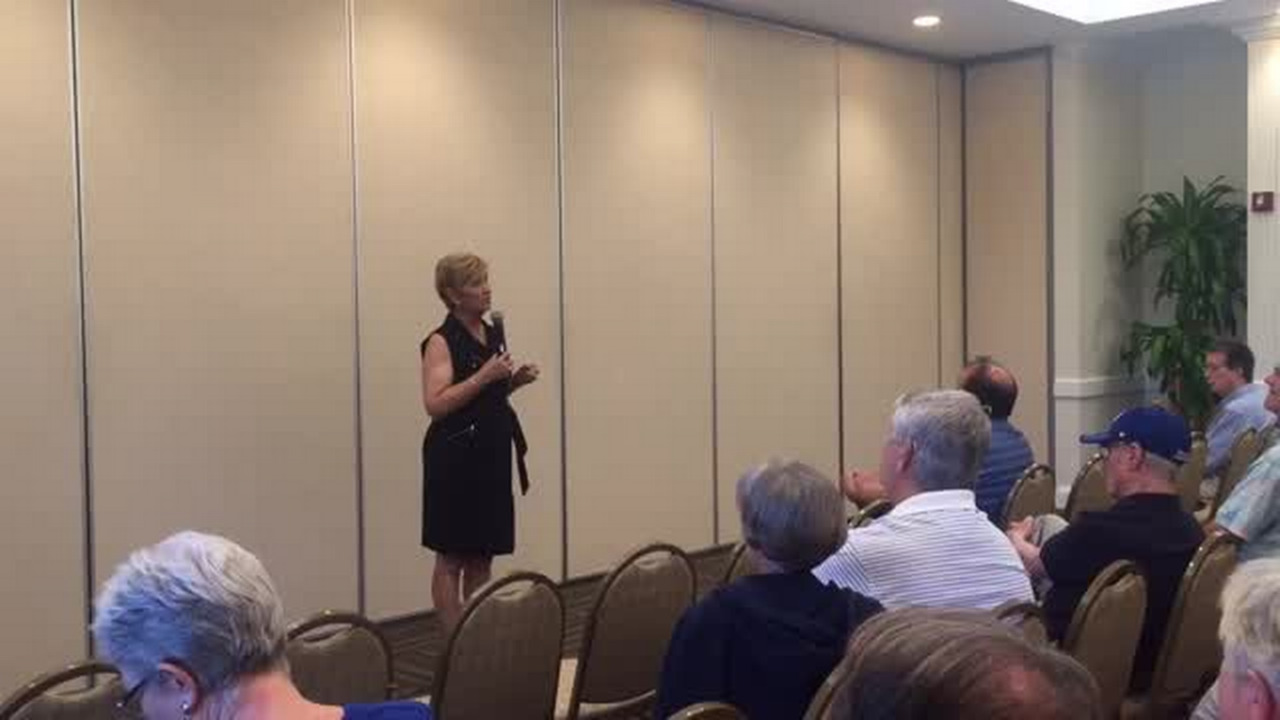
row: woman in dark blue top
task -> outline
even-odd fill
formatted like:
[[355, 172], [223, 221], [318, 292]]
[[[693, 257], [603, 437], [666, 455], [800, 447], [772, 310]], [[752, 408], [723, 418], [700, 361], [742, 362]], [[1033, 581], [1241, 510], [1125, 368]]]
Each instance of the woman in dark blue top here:
[[683, 615], [669, 645], [658, 694], [657, 718], [666, 718], [686, 706], [709, 700], [731, 703], [750, 717], [768, 720], [802, 717], [814, 693], [842, 657], [851, 632], [883, 607], [875, 600], [819, 582], [810, 571], [845, 542], [846, 530], [842, 498], [834, 482], [801, 462], [774, 462], [749, 472], [737, 481], [737, 498], [744, 537], [758, 573], [718, 589]]
[[125, 689], [120, 705], [122, 716], [150, 720], [343, 720], [431, 720], [431, 709], [419, 703], [399, 702], [341, 707], [316, 704], [303, 697], [291, 680], [286, 655], [286, 629], [283, 608], [269, 576], [257, 557], [225, 538], [186, 531], [132, 554], [112, 575], [97, 598], [92, 629], [99, 653], [120, 670]]

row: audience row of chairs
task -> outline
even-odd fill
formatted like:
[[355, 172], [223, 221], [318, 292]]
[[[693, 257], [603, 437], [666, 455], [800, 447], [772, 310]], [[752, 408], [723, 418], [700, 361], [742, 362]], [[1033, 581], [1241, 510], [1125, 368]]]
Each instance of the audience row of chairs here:
[[[1239, 435], [1232, 445], [1228, 466], [1219, 479], [1217, 490], [1201, 507], [1201, 486], [1204, 481], [1208, 447], [1203, 435], [1194, 432], [1189, 460], [1180, 467], [1177, 477], [1177, 486], [1184, 510], [1195, 513], [1198, 520], [1203, 523], [1210, 521], [1266, 445], [1266, 438], [1254, 429], [1248, 429]], [[1093, 456], [1079, 472], [1073, 485], [1063, 514], [1069, 522], [1081, 512], [1107, 509], [1114, 502], [1106, 490], [1103, 457], [1100, 453]]]
[[[565, 624], [564, 603], [554, 582], [536, 573], [515, 573], [490, 584], [470, 600], [445, 647], [430, 700], [442, 719], [513, 717], [512, 708], [521, 708], [529, 718], [590, 718], [641, 713], [652, 704], [668, 640], [679, 617], [696, 599], [696, 573], [686, 553], [673, 545], [652, 544], [629, 553], [602, 581], [588, 617], [579, 658], [561, 658]], [[1125, 698], [1146, 604], [1146, 582], [1132, 562], [1117, 562], [1098, 575], [1078, 606], [1062, 646], [1092, 671], [1102, 689], [1105, 707], [1126, 717], [1155, 717], [1196, 696], [1221, 661], [1216, 636], [1218, 595], [1235, 561], [1235, 548], [1225, 535], [1208, 537], [1189, 565], [1178, 592], [1149, 695], [1142, 698]], [[377, 625], [357, 614], [327, 611], [290, 627], [288, 657], [296, 683], [309, 698], [324, 703], [374, 702], [396, 696], [391, 648]], [[0, 720], [106, 717], [121, 691], [113, 667], [89, 661], [36, 679], [0, 705]], [[1003, 508], [1003, 524], [1055, 511], [1056, 486], [1051, 468], [1034, 464], [1015, 485]], [[1069, 520], [1084, 511], [1110, 507], [1100, 454], [1080, 469], [1063, 514]], [[1261, 450], [1262, 438], [1250, 429], [1237, 439], [1215, 497], [1202, 510], [1202, 520], [1210, 519]], [[1203, 436], [1197, 436], [1178, 478], [1180, 495], [1188, 511], [1198, 502], [1207, 449]], [[1000, 615], [1040, 642], [1047, 638], [1038, 606], [1023, 603], [999, 610]], [[744, 545], [735, 549], [722, 581], [729, 582], [754, 571]], [[862, 526], [887, 513], [892, 505], [882, 501], [865, 506], [848, 519], [851, 527]], [[713, 703], [688, 709], [682, 718], [733, 717], [731, 708]], [[502, 692], [493, 692], [493, 678], [503, 678]], [[73, 681], [91, 681], [67, 691]]]
[[[325, 611], [290, 626], [287, 655], [297, 686], [310, 698], [319, 702], [339, 704], [378, 702], [395, 697], [397, 691], [391, 646], [379, 627], [367, 618], [355, 613]], [[90, 660], [48, 673], [28, 683], [0, 703], [0, 720], [99, 720], [116, 716], [115, 705], [123, 693], [118, 671], [112, 665]]]
[[[696, 599], [696, 572], [686, 552], [675, 546], [656, 542], [631, 552], [604, 577], [591, 605], [578, 658], [562, 658], [565, 626], [565, 606], [557, 586], [542, 574], [515, 572], [491, 583], [471, 598], [446, 643], [429, 700], [440, 720], [551, 718], [573, 719], [639, 715], [652, 706], [668, 642], [677, 621]], [[377, 625], [354, 613], [325, 612], [290, 627], [287, 653], [294, 682], [307, 698], [326, 704], [376, 702], [396, 696], [391, 646]], [[0, 704], [0, 720], [67, 720], [111, 717], [122, 690], [116, 669], [102, 663], [88, 662], [40, 677]], [[715, 718], [723, 709], [711, 705], [688, 717]]]
[[[1264, 448], [1266, 438], [1250, 428], [1237, 437], [1230, 452], [1230, 461], [1213, 496], [1201, 508], [1201, 486], [1204, 481], [1208, 447], [1202, 433], [1194, 433], [1189, 458], [1179, 469], [1176, 483], [1184, 511], [1196, 513], [1197, 519], [1206, 524], [1214, 515]], [[1055, 513], [1056, 487], [1053, 470], [1045, 465], [1037, 464], [1028, 468], [1010, 492], [1004, 507], [1002, 526], [1006, 527], [1022, 518]], [[1097, 453], [1080, 469], [1073, 483], [1062, 516], [1072, 522], [1081, 512], [1105, 510], [1115, 502], [1107, 491], [1102, 453]], [[860, 525], [887, 511], [888, 507], [874, 504], [851, 518], [851, 526]], [[872, 511], [879, 514], [867, 516]]]

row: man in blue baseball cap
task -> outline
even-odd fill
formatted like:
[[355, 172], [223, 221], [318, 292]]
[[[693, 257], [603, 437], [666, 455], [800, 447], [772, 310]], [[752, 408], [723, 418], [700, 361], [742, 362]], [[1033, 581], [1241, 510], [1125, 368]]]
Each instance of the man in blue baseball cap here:
[[1106, 454], [1104, 464], [1107, 489], [1116, 502], [1106, 511], [1085, 512], [1038, 547], [1031, 542], [1034, 521], [1015, 522], [1008, 534], [1033, 579], [1048, 580], [1050, 587], [1043, 601], [1050, 636], [1061, 641], [1077, 605], [1095, 575], [1116, 560], [1132, 560], [1140, 566], [1147, 578], [1147, 608], [1131, 681], [1134, 690], [1144, 690], [1148, 686], [1170, 610], [1185, 568], [1205, 536], [1193, 516], [1182, 509], [1175, 485], [1176, 469], [1185, 459], [1190, 447], [1190, 430], [1182, 418], [1158, 407], [1140, 407], [1120, 413], [1103, 432], [1081, 435], [1081, 443], [1100, 446]]

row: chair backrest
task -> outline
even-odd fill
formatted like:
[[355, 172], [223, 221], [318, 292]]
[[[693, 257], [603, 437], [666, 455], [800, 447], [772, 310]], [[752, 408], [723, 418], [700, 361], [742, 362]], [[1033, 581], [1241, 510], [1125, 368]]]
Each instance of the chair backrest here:
[[1064, 512], [1064, 516], [1069, 522], [1074, 520], [1080, 512], [1105, 510], [1111, 507], [1114, 501], [1106, 489], [1104, 453], [1095, 453], [1079, 471], [1072, 485]]
[[670, 716], [669, 720], [747, 720], [746, 716], [733, 706], [725, 703], [715, 702], [705, 702], [687, 707]]
[[395, 690], [393, 661], [390, 644], [378, 626], [367, 618], [355, 612], [326, 610], [291, 625], [287, 633], [288, 640], [286, 652], [293, 681], [301, 693], [313, 702], [333, 705], [380, 702], [393, 697]]
[[1229, 496], [1231, 492], [1245, 474], [1248, 468], [1258, 456], [1262, 446], [1261, 437], [1257, 431], [1251, 428], [1238, 435], [1231, 448], [1227, 467], [1220, 478], [1218, 489], [1212, 503], [1210, 517], [1215, 516], [1217, 511]]
[[1074, 657], [1091, 672], [1099, 686], [1105, 717], [1116, 717], [1127, 692], [1142, 628], [1147, 602], [1146, 580], [1133, 561], [1121, 560], [1111, 564], [1096, 576], [1077, 606], [1062, 643], [1062, 650]]
[[835, 700], [844, 689], [850, 678], [854, 667], [854, 658], [847, 654], [828, 675], [813, 697], [804, 715], [802, 720], [828, 720], [831, 716], [831, 709]]
[[435, 716], [441, 720], [488, 720], [492, 718], [544, 720], [554, 717], [565, 622], [565, 608], [559, 591], [547, 577], [533, 572], [516, 572], [487, 584], [470, 598], [448, 640], [436, 673], [432, 700]]
[[1034, 464], [1026, 469], [1014, 485], [1005, 501], [1002, 512], [1002, 526], [1007, 529], [1010, 523], [1032, 516], [1053, 514], [1055, 507], [1056, 486], [1053, 470], [1046, 465]]
[[1280, 438], [1280, 422], [1276, 422], [1268, 425], [1259, 433], [1259, 454], [1264, 452], [1275, 444]]
[[1232, 537], [1223, 533], [1215, 533], [1206, 538], [1191, 560], [1180, 583], [1153, 673], [1150, 691], [1150, 706], [1161, 716], [1191, 702], [1219, 667], [1222, 651], [1217, 632], [1221, 615], [1219, 599], [1228, 577], [1236, 565], [1236, 544]]
[[42, 675], [23, 686], [0, 704], [0, 720], [103, 720], [115, 717], [117, 702], [121, 699], [123, 692], [118, 670], [109, 664], [95, 661], [88, 661]]
[[991, 610], [997, 619], [1019, 630], [1027, 640], [1037, 645], [1048, 645], [1050, 641], [1045, 616], [1041, 606], [1033, 602], [1014, 599], [1005, 602]]
[[577, 720], [583, 705], [610, 704], [620, 713], [646, 709], [653, 702], [669, 640], [680, 617], [694, 602], [696, 595], [696, 574], [690, 559], [680, 548], [664, 543], [654, 543], [629, 552], [604, 578], [596, 595], [583, 632], [582, 645], [567, 711], [567, 720]]
[[853, 528], [864, 527], [876, 519], [888, 514], [893, 508], [892, 503], [884, 499], [874, 500], [858, 510], [848, 521], [848, 527]]
[[1208, 450], [1207, 442], [1203, 433], [1197, 431], [1192, 434], [1190, 451], [1187, 461], [1179, 468], [1176, 478], [1176, 483], [1182, 508], [1186, 512], [1191, 513], [1195, 511], [1200, 499], [1200, 487], [1203, 481], [1206, 467]]
[[721, 584], [727, 585], [742, 577], [757, 573], [754, 558], [746, 543], [742, 542], [736, 546], [731, 556], [730, 561], [721, 580]]

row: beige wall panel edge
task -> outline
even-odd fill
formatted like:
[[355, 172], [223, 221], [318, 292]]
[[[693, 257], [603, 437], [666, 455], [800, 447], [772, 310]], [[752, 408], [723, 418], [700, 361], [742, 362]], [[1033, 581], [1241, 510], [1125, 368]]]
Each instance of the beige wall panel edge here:
[[516, 490], [517, 553], [498, 562], [496, 572], [517, 566], [560, 578], [562, 549], [560, 426], [558, 216], [556, 166], [554, 15], [552, 0], [513, 4], [499, 0], [421, 3], [414, 0], [363, 0], [355, 6], [361, 265], [361, 342], [367, 590], [370, 615], [399, 615], [428, 607], [433, 554], [420, 546], [422, 497], [421, 442], [427, 422], [421, 402], [418, 342], [442, 322], [446, 312], [433, 291], [434, 264], [441, 255], [466, 248], [489, 260], [495, 306], [507, 314], [509, 343], [518, 360], [539, 363], [541, 379], [512, 398], [529, 439], [532, 490], [522, 498]]
[[563, 0], [562, 25], [565, 333], [569, 575], [603, 570], [631, 546], [657, 537], [693, 549], [713, 541], [710, 177], [709, 101], [707, 87], [707, 18], [700, 11], [638, 0]]
[[0, 466], [5, 470], [5, 501], [0, 504], [0, 610], [7, 619], [5, 644], [0, 651], [0, 680], [8, 691], [29, 678], [86, 655], [81, 392], [77, 245], [73, 148], [69, 9], [67, 3], [44, 0], [11, 0], [0, 5], [0, 159], [0, 303], [5, 309], [0, 324], [6, 347], [0, 359]]
[[840, 50], [840, 135], [844, 420], [845, 464], [851, 468], [876, 467], [894, 399], [904, 391], [935, 386], [939, 377], [938, 132], [937, 75], [934, 64], [872, 48], [845, 46]]
[[970, 354], [992, 354], [1012, 369], [1019, 381], [1019, 401], [1012, 420], [1026, 433], [1038, 460], [1047, 461], [1049, 440], [1047, 309], [1048, 305], [1047, 174], [1047, 57], [1039, 55], [969, 67], [965, 82], [967, 222], [967, 344]]
[[292, 618], [326, 607], [354, 607], [357, 593], [352, 181], [347, 11], [343, 0], [169, 0], [83, 0], [78, 4], [90, 403], [91, 412], [95, 576], [104, 579], [129, 551], [187, 527], [227, 535], [259, 554], [274, 577]]
[[834, 478], [839, 469], [837, 226], [837, 167], [836, 46], [830, 41], [713, 15], [711, 35], [714, 159], [717, 432], [719, 543], [741, 537], [735, 499], [736, 480], [743, 471], [774, 456], [803, 460]]
[[940, 342], [939, 385], [946, 387], [952, 384], [965, 360], [964, 302], [963, 143], [963, 93], [961, 69], [950, 66], [938, 66], [938, 82], [940, 157], [939, 188], [939, 237]]

